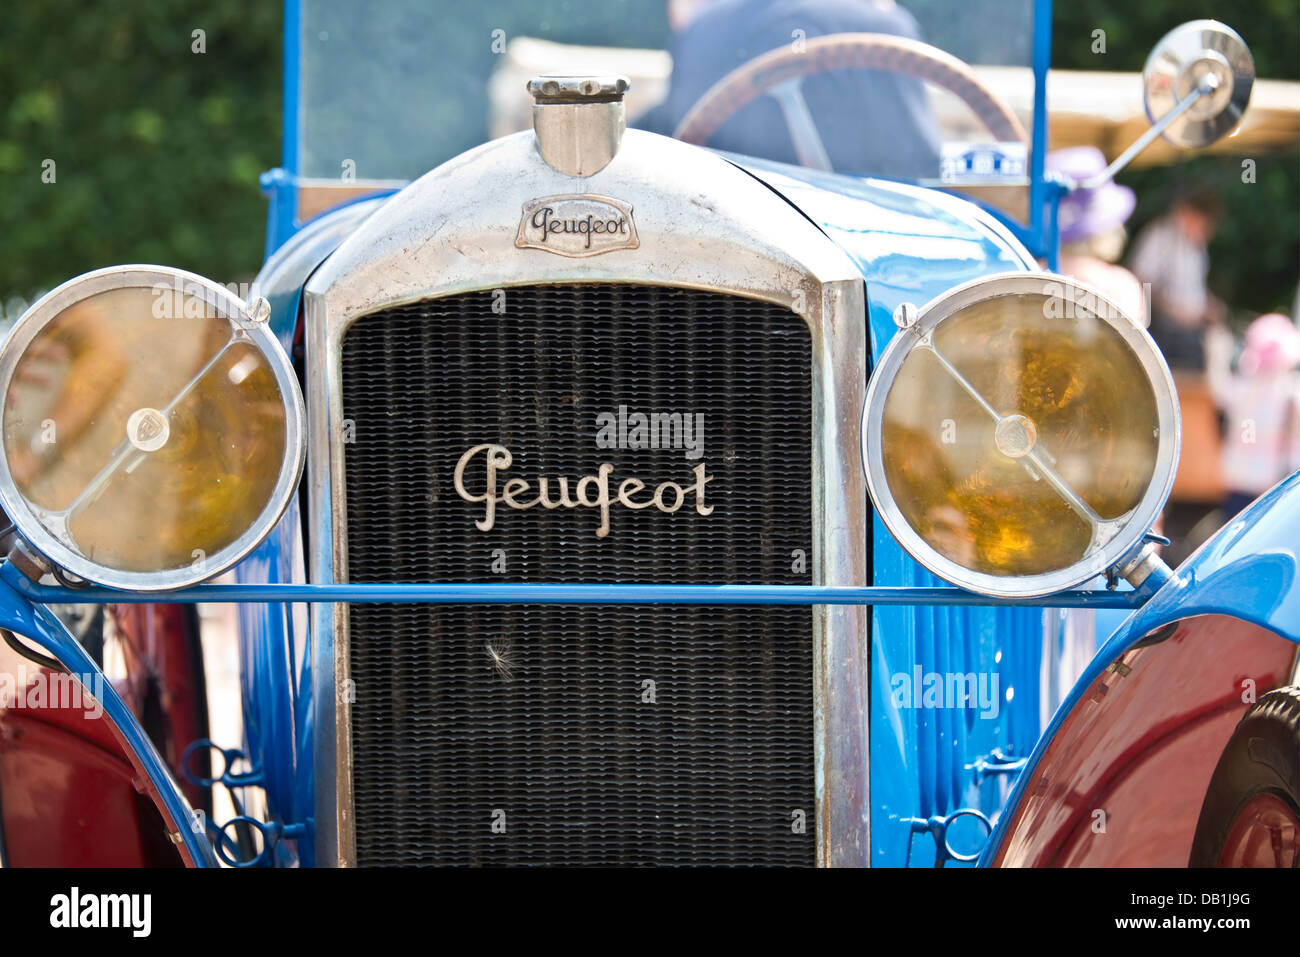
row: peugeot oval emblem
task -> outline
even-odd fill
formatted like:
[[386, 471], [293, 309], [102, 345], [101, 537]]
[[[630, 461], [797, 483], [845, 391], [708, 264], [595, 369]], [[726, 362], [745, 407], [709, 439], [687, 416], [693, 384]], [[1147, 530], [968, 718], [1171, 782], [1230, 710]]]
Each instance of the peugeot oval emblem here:
[[516, 242], [518, 248], [535, 248], [570, 257], [592, 256], [618, 249], [635, 249], [639, 244], [630, 204], [606, 197], [591, 195], [570, 194], [538, 198], [524, 204]]

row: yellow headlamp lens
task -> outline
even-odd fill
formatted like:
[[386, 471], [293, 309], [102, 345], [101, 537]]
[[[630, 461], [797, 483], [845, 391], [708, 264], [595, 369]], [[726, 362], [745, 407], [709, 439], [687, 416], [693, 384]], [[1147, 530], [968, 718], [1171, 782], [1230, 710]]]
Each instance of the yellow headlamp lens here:
[[286, 396], [262, 343], [253, 340], [243, 318], [233, 318], [207, 298], [177, 288], [136, 285], [95, 292], [72, 302], [39, 328], [14, 362], [8, 382], [3, 419], [3, 448], [12, 485], [44, 532], [94, 566], [127, 573], [156, 573], [193, 568], [197, 579], [212, 571], [209, 561], [235, 545], [264, 514], [277, 494], [289, 450], [291, 397]]
[[903, 524], [939, 556], [963, 570], [983, 575], [1010, 577], [1043, 576], [1096, 564], [1076, 577], [1081, 582], [1108, 567], [1099, 558], [1108, 545], [1133, 532], [1128, 525], [1153, 486], [1169, 446], [1162, 443], [1162, 410], [1149, 367], [1143, 363], [1141, 333], [1121, 333], [1122, 316], [1103, 317], [1056, 293], [1023, 291], [975, 298], [937, 321], [899, 334], [906, 352], [895, 367], [879, 412], [879, 457], [890, 501], [878, 507], [895, 509]]

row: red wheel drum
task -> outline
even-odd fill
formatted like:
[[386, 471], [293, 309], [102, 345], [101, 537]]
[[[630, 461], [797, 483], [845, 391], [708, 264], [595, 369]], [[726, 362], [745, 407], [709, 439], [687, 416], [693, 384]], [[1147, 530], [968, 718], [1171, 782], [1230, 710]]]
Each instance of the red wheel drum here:
[[1286, 803], [1273, 795], [1266, 794], [1257, 796], [1248, 802], [1235, 819], [1227, 837], [1219, 862], [1220, 867], [1285, 868], [1296, 867], [1300, 857], [1300, 820]]
[[6, 864], [19, 867], [178, 866], [181, 862], [151, 801], [135, 789], [136, 774], [105, 720], [87, 717], [78, 709], [42, 709], [38, 712], [7, 709], [0, 724], [0, 811], [3, 817]]
[[[1205, 792], [1222, 750], [1250, 705], [1267, 691], [1289, 683], [1297, 646], [1271, 631], [1227, 616], [1205, 615], [1178, 622], [1165, 640], [1129, 650], [1098, 677], [1074, 706], [1034, 770], [1018, 807], [1005, 811], [1014, 816], [993, 862], [994, 866], [1186, 867]], [[1241, 853], [1256, 854], [1256, 837], [1242, 837]], [[1261, 805], [1259, 826], [1272, 819], [1269, 806]]]

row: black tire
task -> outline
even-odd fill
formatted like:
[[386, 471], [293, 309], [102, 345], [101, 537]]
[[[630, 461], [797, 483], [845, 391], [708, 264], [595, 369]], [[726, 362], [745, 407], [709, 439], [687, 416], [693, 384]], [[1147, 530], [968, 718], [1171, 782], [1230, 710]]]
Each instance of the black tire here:
[[[1214, 867], [1218, 865], [1231, 828], [1246, 805], [1257, 797], [1269, 795], [1282, 801], [1300, 820], [1300, 685], [1267, 692], [1247, 711], [1225, 747], [1213, 774], [1200, 813], [1189, 861], [1190, 867]], [[1300, 866], [1299, 856], [1292, 866]]]

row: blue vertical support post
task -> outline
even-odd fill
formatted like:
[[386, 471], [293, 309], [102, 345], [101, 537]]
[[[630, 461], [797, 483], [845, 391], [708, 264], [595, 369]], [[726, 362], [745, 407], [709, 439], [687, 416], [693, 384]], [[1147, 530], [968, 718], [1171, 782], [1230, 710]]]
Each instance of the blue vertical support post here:
[[1054, 223], [1044, 223], [1044, 215], [1049, 187], [1045, 179], [1045, 158], [1048, 146], [1047, 78], [1051, 59], [1052, 25], [1052, 0], [1034, 0], [1033, 69], [1035, 82], [1033, 127], [1030, 162], [1031, 175], [1030, 192], [1030, 222], [1031, 251], [1036, 255], [1048, 258], [1050, 268], [1055, 268], [1056, 242]]
[[297, 200], [297, 184], [301, 171], [301, 78], [302, 0], [285, 0], [283, 33], [282, 124], [282, 155], [280, 167], [264, 173], [261, 178], [261, 187], [269, 202], [265, 257], [269, 258], [296, 230]]

